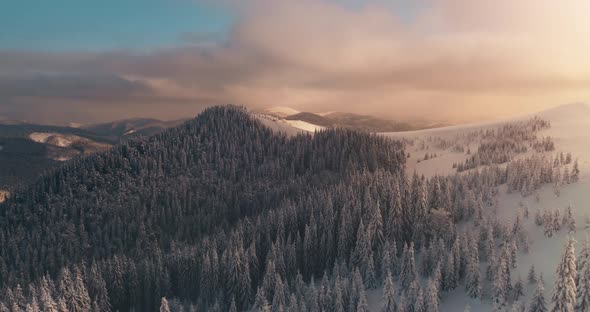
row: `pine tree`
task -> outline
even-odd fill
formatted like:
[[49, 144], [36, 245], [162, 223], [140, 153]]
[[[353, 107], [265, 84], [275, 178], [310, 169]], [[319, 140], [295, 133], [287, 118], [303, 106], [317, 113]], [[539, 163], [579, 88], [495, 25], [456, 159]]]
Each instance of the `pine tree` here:
[[67, 305], [64, 298], [62, 297], [61, 297], [58, 302], [58, 311], [61, 312], [69, 312]]
[[229, 310], [229, 312], [237, 312], [237, 308], [235, 298], [232, 298]]
[[[299, 312], [299, 306], [297, 298], [295, 295], [296, 294], [291, 294], [288, 307], [287, 312]], [[335, 309], [334, 311], [336, 312], [336, 311], [340, 312], [344, 310], [339, 310]]]
[[538, 281], [537, 276], [535, 270], [534, 263], [533, 266], [532, 264], [528, 273], [528, 283], [531, 285], [536, 285]]
[[511, 267], [514, 269], [516, 269], [517, 265], [517, 254], [518, 248], [516, 243], [517, 242], [513, 240], [511, 243], [510, 247]]
[[76, 268], [75, 271], [73, 283], [74, 288], [69, 290], [71, 294], [68, 296], [70, 299], [70, 303], [68, 307], [71, 312], [85, 312], [90, 310], [91, 306], [91, 301], [83, 279], [82, 274], [79, 268]]
[[345, 312], [344, 296], [341, 282], [340, 277], [337, 277], [334, 288], [333, 295], [334, 308], [334, 312]]
[[548, 311], [544, 293], [544, 283], [540, 278], [537, 283], [537, 286], [533, 297], [529, 306], [529, 312], [546, 312]]
[[40, 292], [40, 299], [41, 307], [44, 312], [57, 312], [58, 310], [58, 306], [56, 302], [54, 300], [52, 296], [52, 293], [47, 277], [43, 277], [41, 281]]
[[497, 259], [496, 258], [495, 253], [492, 248], [492, 250], [490, 254], [488, 254], [488, 259], [487, 261], [488, 263], [486, 267], [486, 278], [489, 282], [493, 281], [496, 274]]
[[162, 297], [161, 300], [161, 302], [159, 310], [161, 312], [170, 312], [170, 309], [168, 301], [166, 298], [167, 297]]
[[579, 179], [580, 170], [579, 169], [578, 160], [576, 159], [573, 166], [571, 173], [570, 178], [572, 182], [577, 182]]
[[583, 247], [580, 253], [578, 260], [578, 272], [576, 284], [577, 286], [576, 309], [578, 311], [590, 311], [590, 239], [587, 235]]
[[403, 293], [400, 297], [399, 302], [398, 308], [398, 312], [410, 312], [407, 307], [408, 305], [408, 301]]
[[392, 273], [393, 267], [393, 260], [391, 255], [392, 253], [391, 246], [389, 242], [385, 242], [383, 246], [382, 258], [381, 263], [381, 275], [384, 279], [388, 273]]
[[259, 287], [257, 291], [255, 299], [254, 308], [253, 310], [260, 312], [266, 311], [270, 311], [270, 309], [268, 301], [265, 295], [263, 287]]
[[377, 286], [377, 281], [374, 263], [374, 259], [372, 254], [371, 254], [368, 261], [366, 271], [364, 283], [365, 284], [367, 289], [375, 289]]
[[482, 294], [482, 290], [480, 268], [479, 254], [477, 244], [474, 240], [470, 246], [470, 251], [468, 256], [467, 273], [466, 279], [465, 283], [466, 291], [469, 297], [474, 298], [481, 298]]
[[495, 311], [499, 311], [503, 310], [506, 305], [507, 301], [507, 291], [509, 280], [509, 276], [505, 273], [510, 270], [507, 262], [505, 257], [501, 257], [498, 267], [493, 287], [493, 294], [492, 298]]
[[369, 310], [367, 296], [364, 287], [361, 287], [359, 290], [359, 300], [357, 305], [356, 312], [368, 312]]
[[448, 291], [455, 289], [457, 286], [458, 280], [457, 282], [457, 277], [455, 269], [456, 269], [455, 264], [455, 259], [452, 253], [448, 255], [447, 255], [443, 272], [443, 280], [442, 278], [443, 286], [443, 290]]
[[440, 301], [440, 296], [439, 283], [436, 281], [432, 279], [431, 278], [428, 282], [427, 286], [426, 299], [426, 311], [429, 312], [437, 312], [439, 311]]
[[409, 247], [406, 245], [404, 245], [404, 251], [402, 256], [403, 258], [402, 267], [401, 267], [399, 280], [401, 289], [407, 289], [410, 285], [416, 278], [416, 273], [414, 253], [414, 244], [410, 243]]
[[576, 261], [574, 245], [574, 239], [570, 237], [566, 245], [565, 251], [556, 271], [556, 280], [552, 298], [553, 306], [552, 312], [573, 312], [576, 299], [576, 285], [575, 281], [577, 272], [576, 269]]
[[286, 290], [281, 278], [277, 273], [275, 280], [276, 281], [274, 289], [274, 294], [272, 302], [272, 310], [274, 311], [278, 311], [279, 307], [283, 307], [287, 304], [286, 299], [287, 301], [286, 294]]
[[511, 312], [525, 312], [525, 306], [519, 301], [515, 301], [512, 306]]
[[524, 297], [524, 286], [521, 277], [519, 276], [513, 288], [513, 299], [514, 301], [518, 301], [523, 295]]
[[397, 312], [398, 308], [397, 303], [395, 299], [395, 291], [393, 283], [393, 278], [391, 272], [388, 271], [385, 278], [383, 294], [383, 298], [384, 304], [382, 312]]
[[26, 306], [26, 312], [40, 312], [40, 307], [39, 309], [38, 303], [36, 297], [33, 296], [30, 302]]
[[423, 290], [420, 288], [418, 288], [418, 290], [414, 306], [414, 312], [426, 312], [426, 305]]

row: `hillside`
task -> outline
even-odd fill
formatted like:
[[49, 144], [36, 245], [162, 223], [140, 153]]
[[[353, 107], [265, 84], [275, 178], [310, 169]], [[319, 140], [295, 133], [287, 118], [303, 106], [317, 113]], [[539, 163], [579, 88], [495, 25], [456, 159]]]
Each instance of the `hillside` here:
[[[538, 190], [528, 191], [525, 184], [520, 185], [517, 190], [511, 190], [511, 186], [500, 187], [494, 210], [488, 212], [492, 218], [509, 227], [517, 221], [521, 222], [522, 232], [527, 238], [527, 250], [519, 251], [514, 265], [516, 269], [511, 274], [511, 283], [515, 283], [519, 277], [525, 281], [523, 298], [518, 302], [528, 305], [534, 299], [536, 284], [526, 283], [530, 268], [534, 266], [537, 276], [543, 275], [547, 305], [551, 306], [550, 302], [556, 280], [555, 269], [563, 252], [564, 245], [570, 235], [576, 239], [576, 253], [586, 248], [590, 212], [586, 209], [588, 197], [587, 191], [590, 187], [590, 149], [586, 147], [590, 139], [590, 107], [586, 104], [570, 104], [505, 121], [447, 127], [410, 132], [388, 133], [383, 135], [405, 141], [412, 156], [407, 161], [407, 171], [431, 176], [453, 174], [458, 170], [452, 165], [469, 158], [468, 149], [475, 153], [482, 140], [479, 134], [513, 124], [525, 122], [536, 116], [550, 122], [550, 127], [542, 129], [536, 133], [539, 139], [550, 138], [555, 145], [555, 151], [540, 153], [532, 149], [513, 155], [510, 162], [530, 166], [526, 161], [538, 157], [545, 157], [549, 158], [571, 154], [573, 159], [563, 172], [567, 172], [576, 166], [581, 172], [574, 184], [570, 181], [564, 182], [544, 184]], [[441, 305], [441, 311], [451, 311], [462, 310], [466, 305], [470, 305], [472, 311], [486, 311], [492, 309], [493, 287], [488, 287], [484, 292], [484, 301], [467, 298], [461, 289], [453, 292]], [[544, 220], [551, 219], [547, 214], [567, 215], [578, 230], [567, 230], [567, 222], [548, 237], [547, 226]], [[519, 166], [511, 166], [510, 170], [520, 170], [524, 170]], [[432, 155], [427, 160], [424, 155]], [[482, 266], [484, 272], [487, 266]]]
[[[559, 279], [577, 280], [563, 270], [554, 274], [564, 251], [579, 258], [581, 268], [590, 262], [590, 241], [581, 243], [590, 218], [584, 208], [589, 185], [587, 137], [585, 130], [590, 124], [590, 110], [581, 104], [496, 123], [376, 135], [339, 128], [290, 136], [272, 130], [244, 110], [236, 107], [211, 107], [192, 121], [149, 138], [135, 139], [103, 153], [75, 159], [47, 173], [30, 186], [13, 194], [0, 208], [0, 269], [0, 280], [7, 298], [0, 305], [22, 307], [38, 299], [43, 305], [61, 301], [73, 310], [127, 310], [156, 311], [165, 297], [172, 310], [238, 311], [259, 310], [332, 311], [378, 311], [400, 307], [410, 311], [462, 311], [468, 304], [474, 312], [517, 307], [549, 299]], [[578, 274], [590, 278], [590, 264]], [[570, 241], [564, 250], [569, 234], [579, 242]], [[590, 290], [581, 283], [580, 294]], [[11, 240], [15, 236], [28, 239]]]
[[[371, 135], [341, 130], [324, 131], [314, 136], [301, 135], [290, 138], [276, 134], [236, 107], [210, 108], [192, 121], [150, 138], [134, 140], [106, 152], [83, 158], [77, 158], [44, 175], [29, 187], [12, 195], [0, 208], [0, 237], [26, 232], [30, 239], [15, 241], [0, 240], [0, 267], [7, 267], [9, 271], [0, 271], [0, 279], [4, 286], [26, 285], [49, 273], [48, 279], [56, 278], [66, 265], [72, 274], [78, 274], [80, 262], [95, 263], [98, 276], [106, 282], [109, 300], [98, 303], [124, 310], [135, 307], [139, 310], [153, 310], [162, 295], [174, 296], [207, 306], [225, 288], [199, 283], [205, 277], [200, 272], [205, 269], [202, 249], [213, 244], [217, 257], [226, 258], [229, 252], [249, 252], [250, 257], [266, 254], [271, 246], [270, 238], [277, 228], [264, 220], [277, 218], [276, 212], [285, 217], [285, 208], [292, 217], [283, 230], [298, 233], [308, 221], [309, 213], [325, 216], [324, 206], [328, 199], [341, 200], [336, 190], [345, 187], [365, 188], [364, 175], [373, 173], [393, 179], [400, 174], [405, 158], [401, 144]], [[226, 238], [235, 237], [234, 231], [252, 231], [255, 223], [258, 234], [246, 237], [262, 239], [252, 245], [245, 241]], [[259, 267], [254, 267], [247, 273], [255, 288], [264, 272], [263, 256]], [[254, 292], [240, 294], [238, 305], [245, 308], [253, 299]], [[122, 281], [118, 282], [112, 274], [111, 265], [120, 266]], [[305, 272], [306, 278], [323, 270], [319, 260], [317, 270]], [[281, 243], [293, 243], [294, 236], [288, 234]], [[137, 293], [126, 295], [122, 289], [138, 289]], [[85, 278], [89, 290], [96, 279]], [[92, 300], [97, 300], [97, 294], [90, 291]], [[190, 274], [180, 273], [187, 268]], [[193, 260], [196, 265], [186, 267]], [[342, 186], [340, 181], [351, 181]], [[241, 277], [246, 273], [239, 268]], [[303, 270], [302, 262], [296, 266]]]

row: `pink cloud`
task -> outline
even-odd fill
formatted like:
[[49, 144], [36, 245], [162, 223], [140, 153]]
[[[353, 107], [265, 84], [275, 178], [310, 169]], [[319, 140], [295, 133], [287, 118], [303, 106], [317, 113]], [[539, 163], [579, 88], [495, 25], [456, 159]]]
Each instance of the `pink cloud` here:
[[[403, 18], [403, 12], [382, 1], [372, 1], [352, 9], [330, 0], [271, 1], [261, 0], [235, 2], [227, 0], [225, 5], [233, 6], [239, 18], [227, 41], [218, 45], [182, 47], [148, 53], [117, 52], [98, 54], [40, 55], [4, 54], [0, 59], [0, 66], [8, 71], [34, 75], [38, 72], [95, 72], [111, 74], [150, 88], [141, 98], [150, 103], [163, 103], [167, 101], [200, 107], [212, 104], [233, 103], [256, 107], [279, 105], [311, 110], [338, 110], [375, 113], [399, 118], [419, 116], [426, 111], [433, 115], [457, 119], [491, 118], [515, 114], [572, 101], [584, 101], [590, 94], [590, 37], [590, 21], [584, 15], [590, 8], [588, 1], [574, 0], [562, 2], [546, 0], [531, 1], [487, 0], [425, 0], [423, 6], [410, 21]], [[137, 115], [137, 94], [132, 97], [122, 93], [116, 103], [122, 113]], [[167, 107], [152, 104], [153, 115], [164, 112], [171, 114]], [[187, 108], [178, 108], [178, 115], [187, 113]], [[125, 106], [126, 101], [135, 104]]]

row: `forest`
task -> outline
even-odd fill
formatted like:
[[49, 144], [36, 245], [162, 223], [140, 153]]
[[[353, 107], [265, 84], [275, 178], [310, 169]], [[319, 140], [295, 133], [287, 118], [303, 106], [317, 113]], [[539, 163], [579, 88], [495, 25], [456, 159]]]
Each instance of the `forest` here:
[[[520, 223], [530, 215], [526, 207], [520, 207], [521, 217], [508, 225], [492, 217], [501, 187], [529, 196], [545, 184], [553, 184], [557, 193], [561, 185], [576, 182], [580, 173], [575, 159], [561, 154], [528, 157], [502, 166], [503, 160], [487, 159], [488, 166], [464, 168], [454, 175], [427, 177], [405, 172], [407, 154], [404, 142], [368, 133], [335, 128], [288, 138], [263, 126], [239, 106], [210, 107], [194, 119], [152, 137], [133, 139], [106, 152], [75, 159], [42, 175], [33, 183], [19, 188], [0, 208], [0, 311], [368, 311], [367, 291], [383, 288], [383, 311], [436, 312], [445, 293], [461, 287], [470, 298], [490, 297], [499, 311], [510, 307], [524, 312], [525, 304], [520, 301], [524, 281], [511, 279], [517, 252], [528, 252], [529, 240]], [[584, 312], [590, 304], [590, 245], [587, 241], [577, 261], [572, 242], [568, 242], [561, 266], [563, 293], [559, 289], [551, 300], [555, 306], [568, 303], [573, 294]], [[548, 153], [554, 150], [551, 140], [537, 140], [526, 132], [551, 125], [537, 119], [530, 122], [506, 126], [489, 136], [501, 136], [504, 143], [483, 142], [477, 153], [483, 156], [499, 150], [510, 157], [524, 148], [538, 146]], [[576, 231], [575, 221], [567, 213], [543, 212], [534, 222], [553, 231]], [[538, 289], [527, 311], [547, 311], [543, 280], [532, 268], [526, 281]]]

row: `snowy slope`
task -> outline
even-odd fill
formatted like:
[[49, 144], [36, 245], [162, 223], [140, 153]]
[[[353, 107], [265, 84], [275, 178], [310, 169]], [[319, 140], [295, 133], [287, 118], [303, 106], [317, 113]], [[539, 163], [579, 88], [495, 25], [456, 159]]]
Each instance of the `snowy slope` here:
[[[451, 164], [465, 159], [466, 155], [462, 152], [454, 152], [449, 148], [439, 148], [432, 145], [439, 139], [458, 140], [476, 150], [478, 142], [471, 142], [462, 136], [467, 133], [481, 129], [495, 128], [509, 122], [529, 119], [533, 116], [538, 116], [551, 122], [551, 128], [540, 132], [539, 136], [551, 136], [556, 144], [556, 151], [571, 152], [574, 158], [579, 160], [581, 173], [579, 182], [562, 186], [560, 196], [555, 195], [553, 185], [545, 185], [533, 196], [524, 197], [518, 193], [508, 194], [504, 185], [500, 191], [497, 208], [486, 212], [510, 225], [522, 210], [522, 206], [528, 207], [530, 214], [529, 218], [522, 221], [530, 240], [530, 253], [519, 252], [517, 259], [517, 267], [512, 273], [512, 283], [521, 275], [525, 285], [525, 298], [520, 300], [527, 305], [535, 289], [526, 282], [527, 272], [533, 264], [538, 274], [542, 272], [545, 282], [545, 298], [549, 308], [552, 308], [551, 297], [555, 281], [555, 270], [563, 253], [568, 234], [564, 228], [550, 238], [544, 236], [543, 227], [535, 225], [534, 218], [536, 211], [560, 209], [562, 216], [569, 204], [572, 208], [578, 231], [572, 236], [577, 240], [576, 249], [577, 254], [588, 232], [590, 216], [590, 192], [590, 109], [587, 104], [569, 104], [533, 114], [509, 120], [400, 133], [383, 133], [384, 136], [405, 139], [411, 142], [406, 150], [412, 154], [408, 161], [408, 172], [417, 172], [426, 176], [456, 174]], [[489, 289], [484, 290], [484, 299], [480, 301], [469, 299], [465, 294], [465, 286], [461, 285], [451, 293], [445, 293], [440, 311], [463, 311], [467, 303], [473, 311], [492, 311]], [[369, 294], [372, 299], [371, 311], [379, 311], [381, 288]], [[424, 154], [436, 154], [436, 157], [424, 160]], [[529, 151], [525, 156], [532, 155]]]
[[304, 121], [298, 120], [289, 120], [276, 117], [271, 115], [263, 114], [254, 114], [255, 118], [262, 122], [266, 126], [274, 130], [285, 134], [289, 136], [296, 135], [300, 133], [312, 133], [324, 129], [324, 127], [312, 124]]

